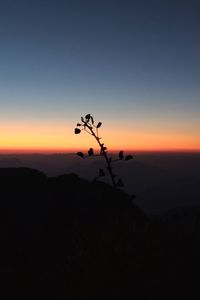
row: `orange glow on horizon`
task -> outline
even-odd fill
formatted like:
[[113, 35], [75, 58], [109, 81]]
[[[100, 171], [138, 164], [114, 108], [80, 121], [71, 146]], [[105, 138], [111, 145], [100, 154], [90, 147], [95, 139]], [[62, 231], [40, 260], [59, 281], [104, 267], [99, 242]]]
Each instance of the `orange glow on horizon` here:
[[[77, 135], [74, 134], [74, 129], [73, 124], [65, 123], [54, 124], [50, 123], [39, 123], [33, 122], [28, 124], [14, 123], [0, 123], [0, 153], [31, 153], [35, 152], [40, 153], [51, 153], [85, 151], [92, 146], [95, 150], [98, 148], [95, 140], [91, 136], [84, 132]], [[167, 132], [163, 133], [162, 129], [158, 130], [141, 130], [137, 129], [137, 131], [131, 130], [126, 130], [119, 128], [115, 128], [112, 130], [107, 130], [102, 128], [101, 132], [102, 136], [102, 140], [108, 148], [109, 151], [117, 151], [122, 149], [128, 151], [185, 151], [200, 152], [200, 139], [197, 135], [185, 134], [178, 132]]]

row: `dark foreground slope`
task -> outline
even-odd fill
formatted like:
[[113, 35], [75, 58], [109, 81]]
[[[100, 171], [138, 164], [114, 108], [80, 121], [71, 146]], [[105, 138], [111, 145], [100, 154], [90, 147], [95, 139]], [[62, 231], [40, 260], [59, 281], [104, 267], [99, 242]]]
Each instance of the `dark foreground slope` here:
[[121, 191], [113, 190], [110, 186], [100, 183], [90, 183], [79, 178], [73, 174], [50, 178], [35, 170], [21, 168], [17, 169], [0, 169], [0, 253], [1, 291], [6, 293], [3, 299], [10, 299], [14, 297], [30, 299], [78, 299], [87, 297], [87, 299], [101, 299], [106, 297], [112, 299], [195, 299], [194, 294], [198, 292], [198, 277], [195, 273], [199, 271], [200, 264], [199, 255], [200, 250], [198, 221], [191, 227], [183, 227], [169, 220], [150, 219], [138, 208], [132, 204], [128, 196]]

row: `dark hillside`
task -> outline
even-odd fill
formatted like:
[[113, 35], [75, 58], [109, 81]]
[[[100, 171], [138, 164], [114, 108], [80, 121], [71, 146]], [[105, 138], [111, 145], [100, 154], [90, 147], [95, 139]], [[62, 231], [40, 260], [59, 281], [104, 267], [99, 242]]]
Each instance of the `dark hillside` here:
[[10, 299], [14, 297], [30, 299], [79, 299], [83, 297], [89, 299], [101, 299], [107, 297], [111, 299], [194, 299], [193, 295], [198, 291], [197, 286], [198, 278], [195, 273], [200, 267], [199, 254], [200, 250], [199, 233], [199, 222], [194, 226], [179, 230], [179, 225], [169, 218], [149, 218], [136, 206], [132, 204], [129, 196], [122, 191], [114, 189], [105, 183], [91, 183], [73, 174], [64, 175], [50, 178], [38, 171], [25, 168], [13, 168], [9, 169], [0, 169], [0, 186], [1, 190], [0, 199], [0, 263], [2, 291], [6, 292], [4, 299]]

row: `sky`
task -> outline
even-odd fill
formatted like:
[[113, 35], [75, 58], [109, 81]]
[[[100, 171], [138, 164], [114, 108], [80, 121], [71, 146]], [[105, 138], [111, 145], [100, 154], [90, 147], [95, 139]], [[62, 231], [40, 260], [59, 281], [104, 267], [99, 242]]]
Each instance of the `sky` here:
[[70, 0], [0, 0], [0, 151], [62, 151], [81, 150], [96, 145], [91, 137], [85, 133], [74, 135], [74, 128], [82, 115], [91, 113], [97, 121], [102, 121], [101, 136], [109, 149], [150, 150], [200, 150], [200, 8], [199, 0], [182, 1], [170, 0], [131, 0]]

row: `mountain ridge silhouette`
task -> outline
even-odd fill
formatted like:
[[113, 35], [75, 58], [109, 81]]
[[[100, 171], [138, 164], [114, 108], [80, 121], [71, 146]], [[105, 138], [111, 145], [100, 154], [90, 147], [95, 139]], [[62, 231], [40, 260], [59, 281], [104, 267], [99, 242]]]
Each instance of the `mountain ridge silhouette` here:
[[1, 285], [9, 300], [15, 296], [26, 299], [79, 299], [84, 296], [90, 299], [102, 299], [105, 295], [111, 299], [154, 299], [191, 299], [198, 291], [198, 286], [195, 274], [200, 265], [199, 253], [200, 249], [200, 222], [186, 230], [168, 217], [167, 220], [148, 216], [134, 204], [129, 195], [102, 182], [90, 182], [79, 177], [75, 174], [66, 174], [55, 177], [49, 177], [37, 170], [26, 168], [0, 168], [0, 185], [1, 189], [0, 198], [0, 270], [3, 275]]

